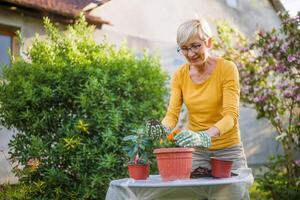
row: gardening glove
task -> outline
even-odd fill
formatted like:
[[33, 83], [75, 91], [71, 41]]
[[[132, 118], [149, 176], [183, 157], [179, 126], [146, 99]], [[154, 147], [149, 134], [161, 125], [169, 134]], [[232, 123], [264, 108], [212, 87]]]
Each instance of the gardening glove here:
[[186, 147], [200, 147], [209, 148], [211, 144], [211, 137], [204, 131], [195, 132], [190, 130], [184, 130], [182, 131], [174, 137], [174, 138], [176, 145]]
[[170, 129], [163, 125], [162, 124], [160, 121], [156, 120], [151, 120], [146, 123], [146, 131], [151, 138], [156, 139], [166, 137], [171, 131]]

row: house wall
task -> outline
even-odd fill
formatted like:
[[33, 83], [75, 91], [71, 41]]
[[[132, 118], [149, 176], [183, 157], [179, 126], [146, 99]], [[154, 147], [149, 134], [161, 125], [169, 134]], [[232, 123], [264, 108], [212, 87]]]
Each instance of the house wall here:
[[[33, 38], [36, 33], [39, 33], [40, 35], [44, 35], [43, 27], [41, 20], [30, 17], [23, 16], [20, 14], [8, 11], [1, 10], [0, 15], [0, 24], [12, 26], [20, 29], [22, 35], [24, 39], [24, 48], [20, 51], [21, 55], [26, 48], [30, 45]], [[0, 127], [0, 183], [11, 182], [16, 182], [17, 180], [11, 172], [11, 164], [7, 161], [8, 153], [7, 155], [8, 149], [8, 143], [14, 133], [1, 126]]]
[[23, 16], [22, 14], [14, 12], [1, 10], [0, 15], [0, 24], [12, 26], [17, 27], [15, 28], [20, 28], [21, 33], [24, 40], [24, 46], [23, 50], [26, 50], [29, 45], [30, 45], [32, 40], [36, 33], [40, 35], [44, 35], [43, 26], [41, 18], [35, 18], [27, 16]]
[[[215, 32], [214, 21], [220, 19], [225, 19], [229, 21], [242, 32], [250, 38], [253, 37], [255, 31], [259, 28], [270, 30], [274, 27], [280, 27], [280, 20], [268, 0], [254, 1], [256, 0], [212, 0], [208, 1], [204, 0], [136, 0], [113, 0], [94, 10], [93, 14], [98, 15], [112, 23], [112, 26], [103, 26], [102, 29], [95, 32], [95, 37], [98, 42], [104, 35], [108, 35], [110, 41], [118, 45], [123, 41], [126, 41], [129, 47], [134, 48], [138, 51], [144, 48], [148, 48], [150, 52], [154, 52], [160, 55], [162, 67], [171, 75], [175, 70], [184, 60], [176, 51], [177, 46], [176, 41], [176, 33], [178, 25], [187, 19], [191, 19], [196, 15], [207, 19]], [[240, 113], [240, 124], [241, 134], [249, 166], [261, 165], [265, 163], [270, 155], [281, 152], [280, 146], [275, 140], [276, 133], [268, 123], [267, 119], [257, 120], [255, 110], [247, 107], [241, 106]]]
[[[248, 35], [252, 35], [258, 26], [263, 28], [270, 29], [279, 26], [280, 21], [268, 0], [260, 0], [262, 1], [251, 0], [184, 0], [186, 1], [178, 0], [113, 0], [94, 10], [92, 13], [112, 22], [113, 26], [104, 25], [102, 30], [109, 30], [126, 35], [147, 39], [153, 41], [158, 41], [174, 43], [176, 38], [176, 32], [178, 25], [187, 19], [195, 18], [195, 16], [204, 17], [213, 25], [214, 20], [219, 19], [225, 19], [231, 21], [238, 26], [240, 30]], [[235, 4], [231, 2], [237, 2], [235, 7], [228, 6]]]
[[[109, 36], [109, 40], [118, 45], [126, 39], [128, 46], [139, 51], [146, 48], [160, 56], [163, 68], [172, 74], [178, 65], [184, 62], [183, 58], [179, 56], [176, 52], [177, 45], [175, 40], [177, 26], [186, 19], [194, 17], [195, 14], [207, 18], [212, 25], [214, 20], [224, 18], [231, 21], [246, 34], [250, 36], [256, 29], [256, 27], [263, 27], [269, 30], [273, 27], [279, 26], [280, 22], [271, 6], [267, 0], [256, 1], [250, 0], [237, 1], [233, 0], [169, 0], [114, 0], [105, 4], [93, 11], [93, 14], [98, 15], [104, 19], [112, 22], [113, 26], [103, 26], [103, 30], [95, 30], [95, 37], [96, 41], [100, 42], [105, 34]], [[242, 136], [249, 164], [253, 165], [265, 163], [268, 155], [277, 152], [278, 145], [274, 140], [274, 133], [268, 124], [266, 120], [255, 120], [256, 112], [250, 108], [241, 107], [240, 122]], [[24, 51], [30, 44], [36, 32], [44, 36], [44, 33], [41, 19], [37, 19], [16, 13], [1, 10], [0, 15], [0, 24], [19, 27], [24, 39]], [[16, 181], [11, 172], [11, 167], [7, 160], [8, 143], [14, 133], [4, 128], [0, 128], [0, 183], [9, 181], [14, 182]], [[228, 4], [235, 4], [237, 2], [237, 7], [229, 7]], [[22, 49], [20, 54], [24, 55]]]

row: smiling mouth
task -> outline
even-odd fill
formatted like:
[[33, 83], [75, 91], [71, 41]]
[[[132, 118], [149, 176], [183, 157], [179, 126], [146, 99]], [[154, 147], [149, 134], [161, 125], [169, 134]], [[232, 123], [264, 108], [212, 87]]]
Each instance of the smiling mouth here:
[[196, 62], [200, 62], [204, 60], [200, 57], [196, 57], [198, 58], [193, 58], [189, 60], [194, 63]]
[[197, 59], [191, 59], [190, 62], [193, 63], [200, 61]]
[[205, 58], [204, 54], [200, 54], [200, 55], [194, 58], [191, 58], [190, 61], [194, 63], [197, 62], [201, 62], [202, 61], [203, 63], [204, 59], [204, 56]]

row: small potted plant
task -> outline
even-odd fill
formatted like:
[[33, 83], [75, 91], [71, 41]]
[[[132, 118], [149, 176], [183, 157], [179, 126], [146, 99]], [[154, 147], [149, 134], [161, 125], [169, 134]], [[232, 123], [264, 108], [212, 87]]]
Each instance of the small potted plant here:
[[180, 130], [176, 130], [166, 135], [168, 136], [164, 139], [161, 138], [158, 146], [159, 148], [154, 149], [154, 154], [156, 155], [159, 172], [162, 179], [162, 180], [167, 181], [185, 179], [189, 179], [191, 174], [192, 168], [192, 152], [194, 152], [194, 148], [177, 147], [174, 141], [174, 136], [180, 132]]
[[231, 171], [233, 163], [233, 161], [228, 159], [220, 158], [211, 157], [211, 173], [213, 177], [218, 178], [226, 178], [231, 177]]
[[145, 134], [145, 130], [144, 128], [140, 128], [133, 132], [135, 133], [127, 136], [122, 139], [128, 144], [122, 149], [126, 152], [129, 159], [128, 166], [128, 170], [130, 178], [132, 178], [136, 180], [145, 180], [148, 178], [150, 169], [149, 157], [151, 153], [152, 149], [152, 140]]
[[193, 148], [179, 147], [176, 144], [174, 140], [175, 135], [180, 134], [180, 130], [179, 129], [169, 132], [168, 130], [164, 130], [162, 125], [157, 121], [151, 121], [149, 127], [149, 131], [148, 135], [152, 136], [152, 139], [155, 141], [154, 144], [157, 148], [153, 151], [156, 156], [159, 173], [163, 181], [167, 181], [185, 179], [189, 179], [191, 174], [192, 168], [192, 154], [195, 150]]

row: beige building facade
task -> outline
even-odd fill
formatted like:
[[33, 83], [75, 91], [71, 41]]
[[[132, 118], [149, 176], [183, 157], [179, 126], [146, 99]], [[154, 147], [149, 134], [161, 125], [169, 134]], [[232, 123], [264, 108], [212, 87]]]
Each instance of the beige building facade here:
[[[184, 63], [184, 58], [177, 53], [176, 34], [179, 24], [188, 19], [199, 17], [206, 18], [215, 33], [215, 25], [216, 20], [226, 20], [230, 22], [243, 33], [251, 39], [258, 28], [266, 30], [270, 30], [275, 27], [279, 27], [281, 22], [274, 7], [274, 1], [262, 0], [260, 1], [248, 0], [164, 0], [114, 0], [92, 11], [93, 14], [98, 15], [111, 21], [112, 26], [103, 26], [102, 29], [95, 32], [95, 39], [100, 40], [103, 34], [107, 34], [112, 42], [118, 45], [123, 41], [126, 41], [128, 45], [138, 51], [144, 48], [148, 48], [152, 52], [160, 55], [162, 67], [171, 75], [180, 64]], [[261, 165], [267, 162], [269, 155], [280, 153], [281, 149], [275, 138], [276, 134], [274, 129], [271, 127], [266, 119], [256, 120], [256, 110], [241, 106], [239, 123], [243, 142], [249, 166]]]
[[[267, 30], [280, 25], [280, 21], [270, 1], [266, 0], [257, 1], [253, 0], [145, 0], [112, 0], [99, 7], [92, 10], [91, 15], [98, 16], [111, 22], [111, 25], [105, 25], [95, 31], [95, 40], [100, 42], [106, 34], [109, 40], [118, 46], [125, 40], [129, 47], [136, 49], [137, 53], [143, 49], [149, 49], [150, 52], [159, 55], [161, 59], [161, 65], [171, 75], [178, 66], [185, 61], [176, 51], [176, 32], [178, 25], [187, 19], [193, 18], [197, 16], [206, 18], [214, 29], [215, 20], [224, 19], [230, 21], [245, 34], [252, 38], [254, 33], [259, 27]], [[252, 166], [259, 165], [266, 162], [268, 156], [274, 153], [278, 153], [280, 149], [275, 139], [275, 133], [266, 120], [256, 120], [256, 114], [254, 110], [246, 107], [241, 107], [240, 114], [240, 126], [248, 162]], [[36, 33], [40, 35], [44, 35], [43, 26], [41, 18], [28, 15], [0, 9], [0, 34], [1, 32], [1, 27], [6, 27], [19, 30], [23, 36], [25, 44], [23, 49], [18, 49], [19, 53], [24, 57], [27, 49]], [[8, 143], [13, 133], [4, 128], [0, 130], [0, 183], [9, 181], [13, 182], [17, 180], [11, 174], [11, 167], [9, 163], [6, 159], [8, 150]]]

